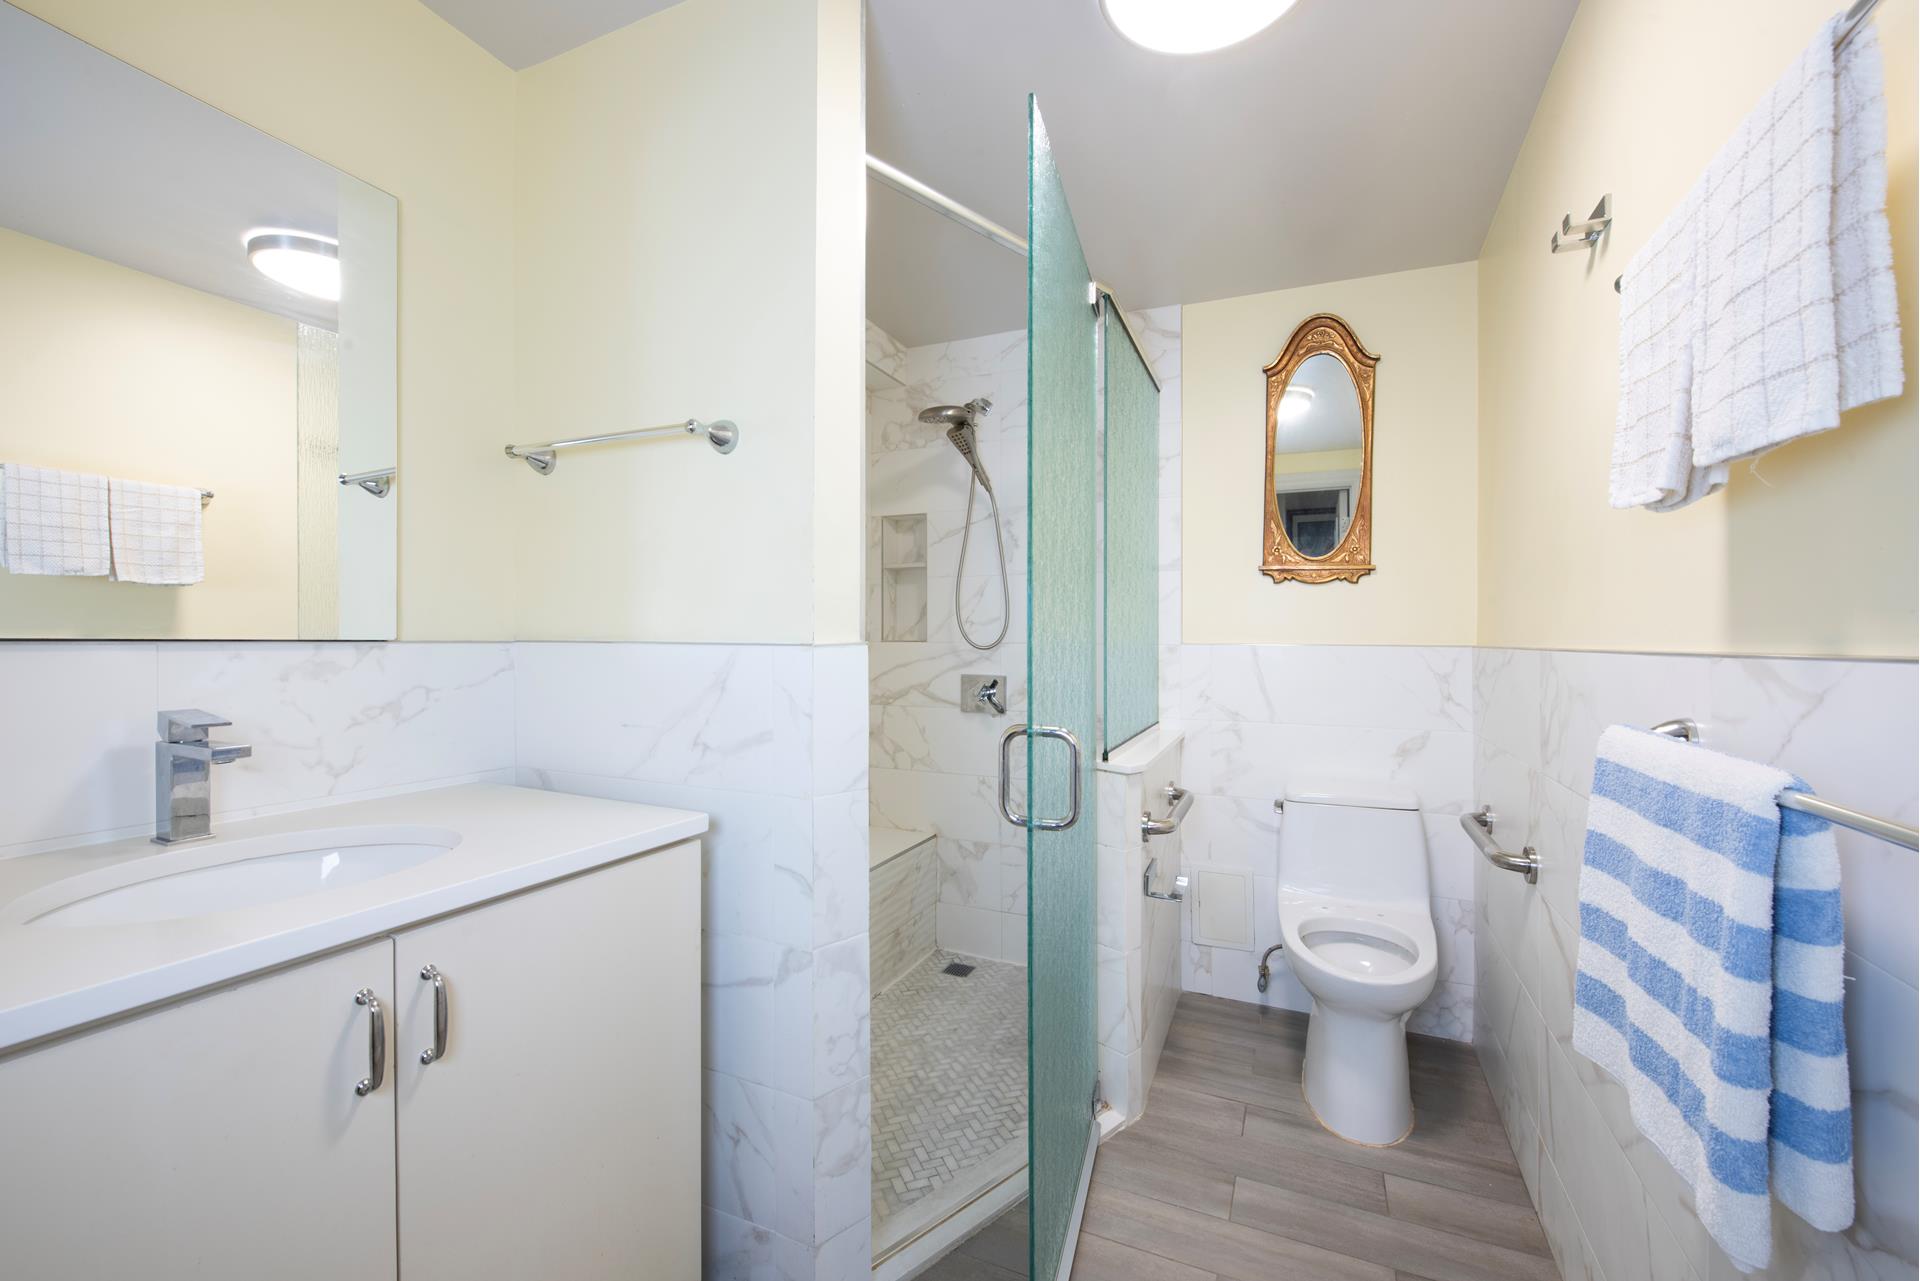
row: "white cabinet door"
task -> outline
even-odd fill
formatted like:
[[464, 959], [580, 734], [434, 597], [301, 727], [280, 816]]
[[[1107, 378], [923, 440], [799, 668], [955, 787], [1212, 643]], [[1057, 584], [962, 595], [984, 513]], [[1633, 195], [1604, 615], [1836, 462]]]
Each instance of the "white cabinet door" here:
[[[400, 1252], [404, 1281], [499, 1279], [693, 1281], [700, 1269], [700, 871], [698, 842], [687, 842], [397, 934]], [[422, 1064], [435, 1041], [435, 984], [420, 975], [430, 965], [444, 984], [448, 1016], [444, 1058]]]
[[46, 1281], [140, 1278], [144, 1281], [257, 1281], [263, 1277], [328, 1281], [395, 1277], [394, 1093], [391, 1072], [382, 1088], [357, 1096], [354, 1085], [370, 1073], [370, 1010], [354, 1001], [361, 987], [376, 993], [384, 1018], [393, 983], [393, 943], [381, 940], [0, 1061], [0, 1275]]

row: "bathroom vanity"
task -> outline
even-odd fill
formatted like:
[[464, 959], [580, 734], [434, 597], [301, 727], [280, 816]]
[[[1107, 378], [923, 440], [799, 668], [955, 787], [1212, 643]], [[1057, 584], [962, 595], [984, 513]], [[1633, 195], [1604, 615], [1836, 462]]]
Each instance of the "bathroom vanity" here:
[[165, 848], [137, 839], [0, 861], [0, 1272], [21, 1278], [257, 1278], [696, 1277], [700, 1264], [700, 856], [704, 814], [502, 786], [463, 786], [229, 824], [210, 841]]

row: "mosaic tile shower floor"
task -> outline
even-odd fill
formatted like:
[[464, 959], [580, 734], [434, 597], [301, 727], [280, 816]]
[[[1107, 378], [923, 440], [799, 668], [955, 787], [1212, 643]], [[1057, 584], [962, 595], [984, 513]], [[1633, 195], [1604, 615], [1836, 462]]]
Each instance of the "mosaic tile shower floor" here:
[[[1027, 987], [1024, 967], [935, 950], [874, 1000], [872, 1043], [872, 1171], [875, 1247], [941, 1216], [929, 1213], [937, 1202], [959, 1205], [1024, 1162], [1027, 1137]], [[964, 978], [941, 972], [956, 961], [976, 967]]]

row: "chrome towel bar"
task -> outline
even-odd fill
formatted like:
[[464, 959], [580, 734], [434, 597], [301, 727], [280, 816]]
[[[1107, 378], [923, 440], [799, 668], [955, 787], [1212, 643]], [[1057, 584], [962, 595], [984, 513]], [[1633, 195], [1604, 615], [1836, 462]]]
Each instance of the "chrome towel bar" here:
[[702, 435], [717, 453], [729, 454], [737, 447], [740, 433], [736, 424], [729, 420], [716, 420], [705, 424], [692, 418], [684, 421], [645, 428], [553, 441], [532, 445], [509, 445], [505, 447], [506, 457], [522, 459], [539, 475], [550, 475], [557, 464], [557, 452], [564, 449], [667, 435]]
[[1150, 811], [1143, 811], [1140, 821], [1142, 841], [1155, 836], [1167, 836], [1175, 832], [1193, 804], [1193, 797], [1189, 791], [1170, 782], [1161, 792], [1170, 807], [1166, 819], [1156, 820], [1152, 818]]
[[[1880, 0], [1855, 0], [1846, 13], [1842, 24], [1834, 38], [1834, 47], [1838, 48], [1848, 43], [1872, 14]], [[1617, 295], [1621, 292], [1623, 277], [1617, 275], [1612, 284]], [[1561, 251], [1556, 237], [1555, 252]]]
[[[1795, 790], [1782, 790], [1775, 800], [1780, 807], [1814, 815], [1835, 824], [1911, 849], [1920, 849], [1920, 829], [1834, 803], [1812, 794]], [[1651, 732], [1693, 743], [1702, 741], [1699, 723], [1690, 718], [1676, 718], [1651, 727]]]
[[1522, 873], [1529, 884], [1537, 883], [1540, 864], [1539, 856], [1532, 846], [1524, 846], [1519, 855], [1501, 850], [1493, 837], [1492, 827], [1495, 817], [1487, 806], [1474, 812], [1461, 816], [1461, 824], [1481, 854], [1498, 869]]
[[376, 498], [384, 498], [391, 491], [398, 468], [388, 467], [348, 474], [344, 472], [338, 476], [338, 484], [342, 486], [357, 485]]

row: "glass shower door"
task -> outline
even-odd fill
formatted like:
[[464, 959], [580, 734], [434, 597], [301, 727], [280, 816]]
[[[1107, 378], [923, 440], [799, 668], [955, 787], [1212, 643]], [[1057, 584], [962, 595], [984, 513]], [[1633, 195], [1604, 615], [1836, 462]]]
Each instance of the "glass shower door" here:
[[1095, 1088], [1095, 834], [1092, 753], [1100, 749], [1096, 731], [1096, 498], [1095, 313], [1090, 303], [1090, 276], [1036, 101], [1030, 97], [1028, 390], [1029, 394], [1029, 615], [1026, 804], [1029, 881], [1029, 1157], [1031, 1278], [1042, 1281], [1059, 1275], [1093, 1147]]

